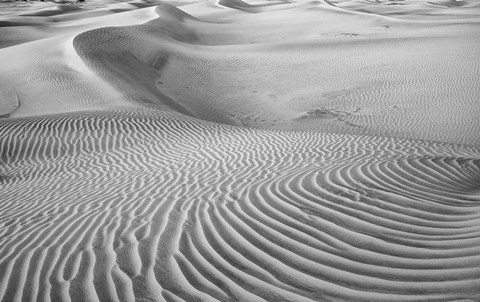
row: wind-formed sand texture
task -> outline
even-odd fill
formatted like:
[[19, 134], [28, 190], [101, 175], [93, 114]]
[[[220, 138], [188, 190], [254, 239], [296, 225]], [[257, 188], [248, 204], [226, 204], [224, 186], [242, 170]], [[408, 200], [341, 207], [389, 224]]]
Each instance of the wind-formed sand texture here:
[[304, 1], [223, 0], [182, 2], [92, 2], [77, 4], [0, 2], [0, 240], [0, 301], [460, 301], [480, 301], [480, 2], [474, 0]]

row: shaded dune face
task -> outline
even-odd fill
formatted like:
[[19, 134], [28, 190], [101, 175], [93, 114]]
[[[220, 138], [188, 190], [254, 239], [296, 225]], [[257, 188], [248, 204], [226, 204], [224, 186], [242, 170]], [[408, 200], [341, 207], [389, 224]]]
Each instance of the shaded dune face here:
[[[171, 61], [171, 57], [188, 57], [188, 53], [182, 53], [181, 44], [188, 45], [200, 43], [194, 32], [185, 25], [186, 21], [195, 22], [194, 18], [174, 7], [165, 4], [157, 7], [155, 11], [159, 14], [159, 18], [142, 25], [123, 28], [103, 28], [86, 32], [75, 37], [73, 44], [75, 49], [85, 63], [110, 84], [123, 94], [124, 98], [143, 106], [151, 106], [193, 117], [228, 124], [241, 124], [235, 119], [212, 106], [208, 101], [167, 96], [157, 86], [163, 74], [162, 69]], [[201, 76], [201, 71], [193, 70], [181, 66], [186, 71]]]
[[[350, 89], [340, 89], [331, 82], [318, 82], [331, 76], [347, 78], [350, 64], [348, 55], [336, 70], [327, 70], [333, 61], [318, 59], [333, 52], [349, 53], [347, 44], [367, 52], [378, 42], [388, 50], [400, 45], [385, 39], [349, 44], [356, 36], [330, 28], [323, 43], [312, 43], [312, 30], [303, 27], [271, 28], [252, 16], [263, 15], [274, 24], [288, 12], [309, 24], [319, 9], [327, 19], [333, 16], [371, 21], [372, 12], [360, 12], [355, 1], [348, 2], [251, 4], [241, 1], [223, 0], [217, 3], [185, 5], [185, 11], [166, 4], [154, 8], [159, 17], [142, 25], [100, 28], [83, 32], [71, 38], [75, 52], [66, 58], [81, 60], [102, 87], [91, 94], [92, 86], [85, 84], [82, 96], [107, 94], [114, 102], [103, 101], [95, 111], [79, 100], [77, 111], [36, 116], [35, 110], [7, 118], [0, 118], [0, 301], [480, 301], [480, 153], [473, 118], [476, 108], [471, 103], [479, 84], [472, 85], [464, 96], [465, 108], [472, 108], [457, 125], [446, 118], [445, 131], [438, 136], [448, 142], [413, 139], [433, 136], [414, 115], [387, 115], [380, 100], [399, 87], [388, 81], [371, 86], [345, 81]], [[356, 78], [368, 79], [372, 74], [395, 74], [395, 64], [384, 58], [381, 64], [358, 62]], [[60, 90], [83, 83], [75, 80], [89, 75], [76, 65], [76, 69], [61, 67], [69, 77], [52, 77], [47, 83]], [[20, 106], [40, 107], [25, 91], [27, 86], [14, 86]], [[463, 87], [478, 68], [474, 60], [464, 77], [453, 84]], [[223, 16], [218, 9], [245, 21], [234, 25], [217, 20]], [[424, 118], [429, 121], [449, 108], [447, 98], [437, 101], [443, 108]], [[404, 85], [422, 86], [415, 76], [411, 74]], [[418, 50], [420, 38], [401, 40]], [[263, 25], [263, 34], [248, 33], [248, 29]], [[452, 65], [444, 64], [435, 71], [454, 70]], [[467, 25], [465, 31], [468, 38], [476, 31]], [[224, 31], [237, 28], [234, 35], [227, 37]], [[185, 13], [198, 8], [198, 17]], [[264, 43], [249, 43], [250, 39], [264, 39]], [[287, 31], [284, 43], [275, 43]], [[29, 44], [15, 46], [27, 52]], [[468, 124], [465, 136], [458, 130]], [[454, 137], [465, 144], [451, 144]], [[460, 92], [453, 90], [451, 95], [459, 98]], [[408, 113], [407, 101], [401, 109]], [[412, 95], [425, 95], [422, 89]], [[283, 128], [309, 131], [284, 131]], [[429, 80], [429, 89], [437, 87]], [[44, 92], [54, 94], [54, 87]]]

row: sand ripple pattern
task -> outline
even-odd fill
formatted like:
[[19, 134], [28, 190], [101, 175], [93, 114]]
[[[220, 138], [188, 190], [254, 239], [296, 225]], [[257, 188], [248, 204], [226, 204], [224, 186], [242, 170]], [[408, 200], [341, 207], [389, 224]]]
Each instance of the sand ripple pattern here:
[[394, 139], [311, 133], [254, 130], [173, 117], [164, 112], [120, 111], [6, 120], [2, 122], [0, 181], [2, 196], [0, 207], [0, 296], [3, 301], [244, 301], [316, 301], [354, 299], [358, 301], [412, 301], [416, 300], [449, 301], [460, 299], [478, 300], [480, 296], [480, 150], [472, 147]]
[[[480, 301], [480, 156], [477, 112], [478, 16], [468, 14], [478, 5], [466, 0], [456, 13], [466, 18], [454, 25], [446, 12], [453, 2], [435, 1], [419, 5], [411, 1], [313, 1], [303, 3], [225, 0], [181, 5], [182, 10], [166, 4], [143, 13], [157, 12], [159, 18], [138, 26], [109, 27], [46, 39], [2, 49], [3, 58], [18, 58], [43, 48], [19, 74], [15, 60], [4, 60], [5, 76], [17, 95], [20, 106], [10, 117], [0, 119], [0, 301], [386, 301]], [[462, 48], [463, 57], [452, 63], [417, 65], [438, 53]], [[421, 9], [415, 17], [434, 11], [420, 23], [401, 14], [411, 6]], [[466, 30], [455, 39], [443, 35], [456, 28]], [[409, 133], [405, 130], [422, 128], [417, 123], [428, 125], [425, 133]], [[429, 123], [441, 121], [448, 114], [455, 123]], [[426, 49], [414, 61], [409, 53]], [[417, 104], [435, 109], [416, 112]], [[398, 56], [394, 61], [384, 49], [395, 51]], [[419, 92], [404, 98], [407, 87]], [[414, 139], [460, 142], [464, 145]], [[433, 80], [446, 79], [443, 86]], [[381, 61], [376, 52], [386, 55]]]

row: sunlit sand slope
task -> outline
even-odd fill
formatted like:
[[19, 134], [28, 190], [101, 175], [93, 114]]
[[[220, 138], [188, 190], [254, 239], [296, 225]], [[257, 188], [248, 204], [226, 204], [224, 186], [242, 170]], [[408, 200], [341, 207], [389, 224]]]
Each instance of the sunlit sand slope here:
[[105, 9], [59, 12], [55, 26], [46, 31], [52, 9], [35, 14], [41, 25], [27, 25], [29, 34], [35, 26], [47, 36], [40, 39], [8, 40], [0, 52], [0, 301], [480, 301], [480, 160], [478, 59], [479, 25], [476, 2], [398, 2], [342, 1], [320, 2], [250, 2], [224, 0], [133, 9], [151, 4], [138, 2], [106, 13]]
[[246, 129], [168, 117], [162, 114], [113, 112], [45, 117], [3, 122], [2, 129], [9, 134], [1, 140], [2, 159], [1, 252], [0, 257], [2, 288], [0, 293], [5, 301], [32, 298], [40, 300], [121, 300], [146, 299], [174, 301], [215, 300], [321, 301], [325, 299], [400, 300], [430, 299], [441, 302], [464, 298], [479, 299], [480, 275], [480, 150], [443, 144], [393, 139], [295, 132], [282, 132]]

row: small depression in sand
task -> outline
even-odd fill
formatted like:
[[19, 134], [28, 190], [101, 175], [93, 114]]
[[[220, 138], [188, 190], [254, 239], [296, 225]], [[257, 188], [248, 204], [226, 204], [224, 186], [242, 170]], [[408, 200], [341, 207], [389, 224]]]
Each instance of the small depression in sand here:
[[334, 119], [342, 115], [342, 113], [326, 109], [317, 109], [309, 111], [300, 117], [300, 119]]

